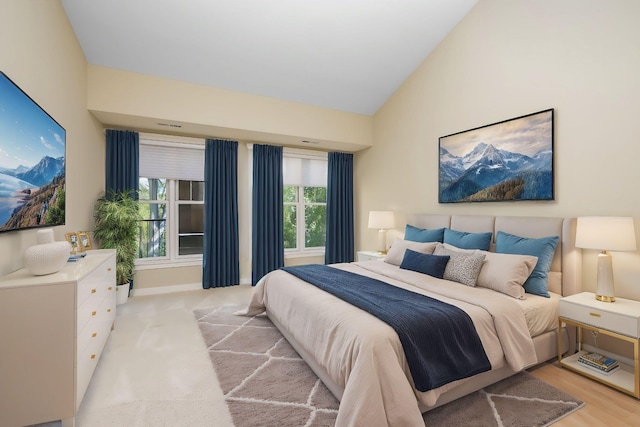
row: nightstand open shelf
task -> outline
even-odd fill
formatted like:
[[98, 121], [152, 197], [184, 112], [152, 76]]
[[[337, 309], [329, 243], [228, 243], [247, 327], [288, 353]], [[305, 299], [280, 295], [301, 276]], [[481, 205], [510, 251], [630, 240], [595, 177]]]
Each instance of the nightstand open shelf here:
[[[558, 354], [558, 360], [561, 366], [640, 399], [640, 358], [639, 354], [640, 332], [640, 302], [620, 298], [614, 303], [604, 303], [596, 300], [594, 294], [586, 292], [562, 298], [559, 305], [559, 328], [564, 324], [577, 327], [577, 336], [578, 352], [563, 358], [562, 354]], [[600, 373], [581, 364], [577, 359], [586, 352], [583, 346], [583, 330], [591, 331], [630, 343], [633, 348], [633, 361], [609, 352], [590, 347], [588, 351], [594, 351], [615, 359], [619, 361], [620, 368], [609, 374]]]
[[[583, 323], [562, 317], [559, 317], [559, 322], [578, 327], [578, 352], [574, 354], [564, 358], [559, 353], [559, 361], [560, 365], [595, 380], [608, 385], [618, 390], [631, 395], [640, 399], [640, 390], [638, 384], [638, 377], [640, 373], [640, 368], [638, 365], [638, 340], [628, 337], [606, 330], [590, 326]], [[607, 335], [630, 342], [634, 345], [634, 352], [635, 366], [622, 362], [620, 356], [595, 349], [593, 351], [607, 355], [619, 361], [621, 367], [608, 375], [596, 371], [585, 366], [578, 362], [578, 358], [583, 354], [587, 352], [581, 349], [582, 343], [582, 329], [592, 330], [604, 335]]]
[[628, 394], [635, 395], [634, 378], [635, 378], [633, 366], [624, 363], [620, 363], [620, 367], [610, 374], [606, 375], [589, 368], [578, 362], [578, 358], [588, 351], [581, 351], [566, 358], [562, 358], [560, 362], [562, 366], [578, 372], [593, 379], [607, 384]]

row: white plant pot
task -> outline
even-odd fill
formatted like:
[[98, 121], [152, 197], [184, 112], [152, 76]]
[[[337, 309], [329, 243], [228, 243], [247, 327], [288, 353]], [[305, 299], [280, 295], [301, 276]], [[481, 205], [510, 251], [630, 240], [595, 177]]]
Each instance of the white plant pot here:
[[127, 284], [117, 285], [116, 288], [116, 293], [117, 299], [116, 301], [117, 305], [123, 304], [127, 302], [128, 299], [129, 287], [130, 286], [127, 282]]

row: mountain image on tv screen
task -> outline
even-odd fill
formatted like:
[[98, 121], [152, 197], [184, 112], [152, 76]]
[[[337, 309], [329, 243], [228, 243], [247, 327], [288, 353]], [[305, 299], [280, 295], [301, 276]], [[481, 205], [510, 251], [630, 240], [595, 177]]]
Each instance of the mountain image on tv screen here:
[[65, 221], [65, 151], [66, 133], [64, 129], [4, 74], [0, 72], [0, 232], [57, 225], [63, 225]]

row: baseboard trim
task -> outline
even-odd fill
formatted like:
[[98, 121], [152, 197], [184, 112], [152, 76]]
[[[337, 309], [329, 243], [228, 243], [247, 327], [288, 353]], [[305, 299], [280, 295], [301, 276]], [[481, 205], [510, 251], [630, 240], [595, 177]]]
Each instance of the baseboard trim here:
[[[198, 290], [202, 289], [202, 283], [193, 283], [189, 284], [185, 284], [165, 286], [136, 289], [134, 288], [131, 292], [131, 297], [154, 295], [178, 292], [182, 292], [189, 291]], [[251, 285], [251, 279], [240, 279], [240, 285]]]
[[202, 289], [202, 283], [193, 283], [189, 284], [185, 284], [165, 286], [136, 289], [134, 288], [131, 292], [131, 297], [162, 294], [180, 292], [197, 290]]

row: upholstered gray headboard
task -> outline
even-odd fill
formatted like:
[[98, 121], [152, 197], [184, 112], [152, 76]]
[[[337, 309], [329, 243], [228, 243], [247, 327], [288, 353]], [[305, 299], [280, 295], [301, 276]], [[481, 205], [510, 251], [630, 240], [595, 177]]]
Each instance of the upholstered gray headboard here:
[[581, 249], [575, 247], [576, 218], [530, 217], [506, 216], [414, 214], [409, 214], [406, 222], [417, 227], [431, 229], [443, 227], [466, 232], [492, 232], [494, 237], [491, 249], [493, 251], [496, 232], [500, 231], [524, 237], [536, 238], [550, 236], [559, 236], [559, 240], [549, 274], [549, 290], [564, 296], [571, 295], [582, 291], [582, 258]]

